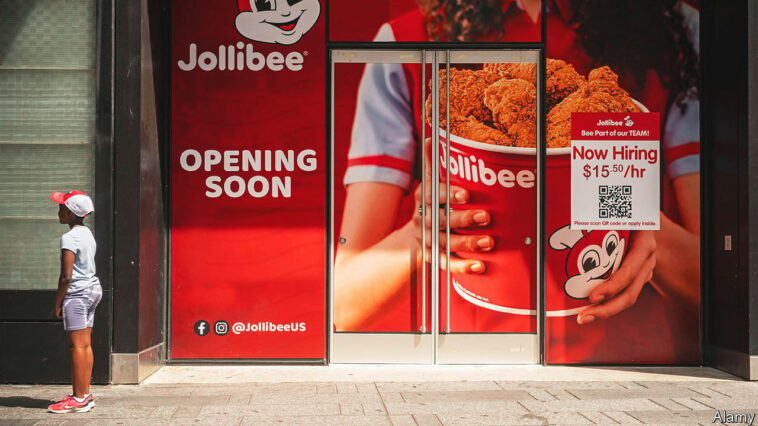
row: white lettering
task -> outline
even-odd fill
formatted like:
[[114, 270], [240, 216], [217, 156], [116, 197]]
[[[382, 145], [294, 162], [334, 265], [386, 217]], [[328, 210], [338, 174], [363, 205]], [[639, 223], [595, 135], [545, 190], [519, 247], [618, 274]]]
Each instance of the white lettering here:
[[270, 70], [275, 71], [281, 71], [283, 68], [284, 57], [282, 53], [274, 51], [269, 54], [266, 60], [267, 65]]
[[206, 180], [206, 185], [210, 191], [206, 191], [206, 196], [210, 198], [218, 198], [222, 193], [222, 189], [218, 184], [222, 179], [218, 176], [209, 176]]
[[[180, 164], [183, 169], [187, 171], [191, 172], [195, 171], [199, 169], [202, 163], [201, 156], [199, 152], [192, 149], [183, 151], [180, 157]], [[193, 159], [193, 164], [191, 165], [187, 162], [190, 155]]]
[[207, 150], [204, 154], [204, 165], [205, 163], [204, 171], [211, 171], [212, 166], [220, 163], [222, 158], [220, 152], [215, 150]]
[[200, 68], [205, 71], [209, 71], [213, 70], [216, 66], [218, 61], [216, 57], [213, 53], [209, 52], [204, 52], [199, 56], [198, 61]]
[[297, 164], [300, 169], [308, 172], [316, 170], [317, 166], [317, 161], [315, 157], [316, 155], [316, 151], [311, 149], [307, 149], [300, 152], [297, 157]]
[[234, 150], [224, 151], [224, 171], [239, 171], [239, 166], [235, 165], [239, 162], [238, 154], [239, 156], [239, 151]]
[[[224, 193], [229, 196], [233, 198], [238, 198], [244, 194], [246, 189], [245, 185], [245, 181], [239, 176], [229, 176], [224, 183]], [[235, 184], [236, 182], [237, 189], [235, 190], [232, 189], [232, 184]]]
[[184, 71], [189, 71], [193, 70], [196, 66], [197, 56], [197, 46], [195, 43], [191, 43], [189, 47], [189, 61], [185, 62], [181, 60], [178, 63], [179, 68]]

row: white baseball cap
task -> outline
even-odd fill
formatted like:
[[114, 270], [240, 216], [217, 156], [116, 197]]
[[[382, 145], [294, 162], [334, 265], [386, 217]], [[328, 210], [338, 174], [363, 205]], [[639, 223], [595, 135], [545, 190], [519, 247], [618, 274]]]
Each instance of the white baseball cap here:
[[51, 199], [57, 203], [65, 205], [69, 210], [79, 217], [84, 217], [94, 212], [94, 206], [92, 200], [86, 193], [79, 191], [72, 191], [66, 194], [59, 192], [52, 192]]

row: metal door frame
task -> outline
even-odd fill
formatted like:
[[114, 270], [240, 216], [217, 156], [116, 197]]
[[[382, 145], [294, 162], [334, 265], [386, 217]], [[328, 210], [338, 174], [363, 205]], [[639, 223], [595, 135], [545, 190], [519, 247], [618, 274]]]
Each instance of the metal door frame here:
[[[426, 324], [426, 267], [422, 268], [422, 282], [424, 286], [422, 293], [423, 324], [419, 332], [397, 333], [334, 332], [334, 256], [335, 250], [334, 199], [330, 196], [328, 246], [329, 264], [328, 287], [328, 363], [399, 363], [422, 364], [539, 364], [544, 358], [544, 294], [543, 254], [544, 245], [542, 220], [537, 220], [536, 239], [536, 333], [440, 333], [439, 320], [439, 250], [431, 250], [431, 292], [432, 324], [428, 334]], [[346, 63], [422, 64], [422, 115], [425, 115], [426, 64], [432, 64], [432, 70], [438, 70], [443, 60], [448, 81], [450, 63], [520, 62], [537, 64], [537, 88], [543, 87], [544, 52], [539, 49], [498, 50], [430, 49], [383, 50], [379, 49], [329, 49], [330, 86], [329, 101], [330, 114], [329, 151], [330, 167], [328, 177], [329, 191], [334, 189], [334, 110], [335, 64]], [[541, 217], [544, 188], [544, 150], [536, 149], [536, 214]], [[537, 99], [537, 141], [543, 141], [542, 101]], [[439, 72], [433, 72], [431, 94], [439, 93]], [[432, 121], [439, 123], [439, 102], [432, 102]], [[431, 157], [439, 160], [439, 143], [431, 143]], [[449, 322], [450, 274], [448, 270], [447, 275], [447, 318]], [[439, 182], [439, 164], [435, 163], [432, 169], [432, 181]], [[440, 126], [432, 126], [431, 140], [439, 140]], [[433, 232], [431, 236], [432, 247], [439, 247], [439, 233]], [[431, 215], [432, 229], [439, 229], [439, 216], [435, 214]], [[432, 185], [432, 200], [439, 200], [439, 185]], [[445, 151], [446, 160], [449, 165], [450, 147], [448, 142]], [[449, 80], [445, 86], [448, 90], [446, 114], [449, 114]], [[448, 188], [445, 209], [450, 210]], [[449, 134], [449, 119], [446, 119], [446, 134]], [[422, 141], [426, 137], [422, 125]], [[426, 219], [426, 212], [422, 210], [422, 219]], [[449, 247], [446, 251], [447, 260], [450, 255]], [[447, 175], [449, 181], [449, 168], [445, 168]], [[422, 265], [426, 262], [422, 253]], [[450, 227], [446, 231], [449, 239]]]

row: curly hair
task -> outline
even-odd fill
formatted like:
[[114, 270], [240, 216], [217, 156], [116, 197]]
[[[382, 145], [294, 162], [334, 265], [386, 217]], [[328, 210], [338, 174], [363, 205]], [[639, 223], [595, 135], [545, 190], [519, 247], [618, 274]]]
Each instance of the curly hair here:
[[467, 42], [484, 35], [493, 34], [500, 37], [504, 34], [503, 26], [504, 14], [502, 8], [503, 0], [418, 0], [419, 6], [427, 22], [427, 30], [432, 40], [439, 41], [450, 41]]
[[[664, 85], [672, 94], [681, 95], [677, 100], [681, 107], [684, 98], [697, 96], [699, 61], [684, 24], [684, 19], [678, 8], [678, 0], [571, 0], [573, 15], [571, 23], [576, 29], [577, 39], [592, 59], [594, 67], [607, 65], [630, 74], [639, 87], [645, 84], [648, 70], [653, 69], [660, 75]], [[503, 25], [505, 14], [502, 0], [418, 0], [419, 7], [426, 21], [428, 34], [432, 40], [466, 42], [485, 36], [502, 37], [506, 30]], [[548, 0], [550, 5], [555, 6], [554, 0]]]

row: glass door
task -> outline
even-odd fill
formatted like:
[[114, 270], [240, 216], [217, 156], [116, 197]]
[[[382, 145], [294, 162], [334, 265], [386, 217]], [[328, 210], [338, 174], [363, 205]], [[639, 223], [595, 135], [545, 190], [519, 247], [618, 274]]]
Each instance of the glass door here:
[[331, 318], [330, 363], [397, 363], [510, 364], [539, 362], [537, 259], [537, 152], [539, 104], [536, 89], [539, 52], [535, 51], [336, 50], [332, 52], [332, 267], [330, 293]]

